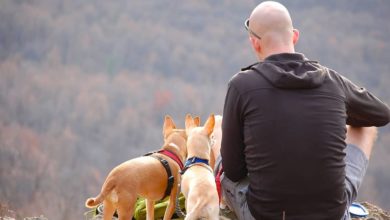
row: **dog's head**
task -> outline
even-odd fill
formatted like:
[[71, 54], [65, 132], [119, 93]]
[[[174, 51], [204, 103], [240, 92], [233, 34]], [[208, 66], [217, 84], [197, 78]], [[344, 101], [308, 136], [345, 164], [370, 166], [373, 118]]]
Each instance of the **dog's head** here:
[[185, 129], [187, 136], [187, 150], [189, 156], [198, 156], [204, 158], [210, 159], [210, 148], [211, 150], [210, 141], [210, 137], [213, 132], [215, 121], [214, 115], [212, 113], [203, 126], [200, 126], [200, 120], [198, 117], [194, 118], [189, 114], [187, 114], [185, 120]]
[[175, 152], [180, 154], [182, 161], [186, 158], [187, 154], [187, 150], [186, 146], [187, 136], [185, 129], [180, 129], [176, 128], [176, 126], [172, 118], [168, 115], [166, 115], [164, 120], [163, 131], [164, 142], [164, 146], [170, 148]]

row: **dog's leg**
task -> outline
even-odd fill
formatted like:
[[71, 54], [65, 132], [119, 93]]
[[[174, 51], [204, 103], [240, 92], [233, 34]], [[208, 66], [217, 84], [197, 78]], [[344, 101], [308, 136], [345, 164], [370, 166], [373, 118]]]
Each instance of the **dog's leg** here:
[[184, 219], [185, 220], [197, 220], [201, 218], [198, 218], [194, 217], [192, 213], [187, 213]]
[[155, 201], [149, 199], [145, 199], [146, 205], [146, 210], [147, 218], [145, 219], [150, 220], [154, 220], [154, 207]]
[[178, 188], [176, 183], [176, 186], [172, 188], [172, 190], [169, 199], [168, 205], [165, 212], [163, 220], [167, 220], [171, 219], [175, 210], [175, 207], [176, 203], [175, 203], [178, 191]]
[[104, 204], [103, 212], [103, 216], [104, 220], [112, 220], [113, 215], [115, 211], [115, 209], [114, 205], [111, 201], [105, 200], [104, 201], [103, 206]]
[[118, 206], [118, 210], [119, 220], [128, 220], [132, 219], [134, 213], [137, 196], [135, 195], [133, 196], [126, 197], [126, 199], [119, 199]]

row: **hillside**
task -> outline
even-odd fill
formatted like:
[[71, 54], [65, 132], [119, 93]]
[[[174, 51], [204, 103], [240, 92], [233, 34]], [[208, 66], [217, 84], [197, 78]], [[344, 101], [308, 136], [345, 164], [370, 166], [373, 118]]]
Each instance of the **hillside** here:
[[[57, 220], [80, 219], [85, 211], [84, 202], [86, 198], [97, 194], [107, 173], [119, 163], [161, 147], [163, 115], [170, 114], [179, 126], [184, 126], [185, 113], [197, 114], [204, 118], [211, 112], [221, 114], [228, 81], [240, 68], [255, 62], [243, 24], [252, 9], [259, 2], [250, 0], [236, 1], [231, 0], [215, 1], [196, 0], [183, 2], [178, 0], [161, 1], [121, 0], [116, 1], [40, 0], [27, 1], [19, 0], [1, 0], [0, 5], [0, 201], [22, 216], [38, 216], [42, 214], [48, 218]], [[371, 91], [386, 102], [390, 104], [390, 54], [390, 25], [390, 0], [331, 0], [322, 2], [306, 0], [285, 1], [285, 5], [290, 9], [296, 27], [301, 31], [301, 37], [297, 50], [337, 71]], [[381, 129], [364, 183], [360, 191], [359, 201], [368, 201], [381, 207], [385, 210], [390, 210], [390, 175], [388, 171], [390, 154], [390, 125]]]

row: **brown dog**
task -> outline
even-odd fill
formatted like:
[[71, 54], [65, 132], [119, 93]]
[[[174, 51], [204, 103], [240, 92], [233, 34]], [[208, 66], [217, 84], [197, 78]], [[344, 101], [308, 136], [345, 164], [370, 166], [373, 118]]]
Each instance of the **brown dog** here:
[[187, 115], [185, 121], [186, 132], [188, 137], [187, 142], [187, 146], [188, 156], [181, 183], [182, 191], [186, 199], [186, 212], [187, 210], [186, 220], [209, 219], [214, 220], [219, 219], [219, 206], [218, 195], [212, 169], [208, 164], [210, 157], [211, 146], [210, 145], [210, 135], [212, 134], [214, 126], [214, 115], [211, 115], [205, 123], [203, 127], [197, 127], [197, 122], [193, 119], [191, 115]]
[[[104, 211], [103, 209], [104, 220], [111, 220], [116, 209], [118, 212], [119, 220], [127, 220], [131, 219], [134, 213], [135, 205], [138, 196], [146, 198], [147, 215], [147, 219], [154, 220], [154, 202], [161, 199], [167, 194], [168, 178], [168, 169], [164, 168], [169, 165], [173, 179], [173, 183], [168, 206], [164, 216], [164, 220], [171, 219], [175, 208], [175, 201], [178, 190], [179, 174], [182, 164], [187, 155], [186, 144], [186, 134], [184, 129], [177, 129], [171, 117], [166, 115], [163, 128], [164, 142], [162, 149], [170, 152], [170, 156], [160, 153], [154, 153], [150, 156], [138, 157], [123, 163], [113, 169], [106, 179], [99, 195], [95, 198], [89, 198], [86, 202], [86, 206], [91, 208], [104, 201]], [[162, 164], [161, 158], [167, 162], [164, 167]]]

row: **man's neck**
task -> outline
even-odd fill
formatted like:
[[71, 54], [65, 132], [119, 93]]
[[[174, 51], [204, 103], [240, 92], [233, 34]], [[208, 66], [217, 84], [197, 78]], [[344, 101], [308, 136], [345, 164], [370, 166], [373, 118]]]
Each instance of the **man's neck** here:
[[261, 53], [261, 58], [264, 60], [266, 57], [277, 54], [286, 53], [295, 53], [295, 49], [294, 46], [279, 46], [281, 47], [277, 47], [269, 48], [268, 51], [265, 47], [264, 49], [264, 53], [262, 55]]

